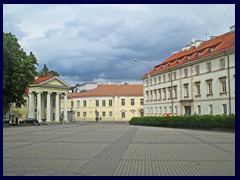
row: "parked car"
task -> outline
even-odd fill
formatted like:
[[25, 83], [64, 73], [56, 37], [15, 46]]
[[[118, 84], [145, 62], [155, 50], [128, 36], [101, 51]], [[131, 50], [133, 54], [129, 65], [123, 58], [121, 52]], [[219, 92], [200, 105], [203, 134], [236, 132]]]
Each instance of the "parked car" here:
[[40, 125], [37, 119], [33, 118], [26, 118], [28, 119], [23, 120], [23, 124], [27, 124]]

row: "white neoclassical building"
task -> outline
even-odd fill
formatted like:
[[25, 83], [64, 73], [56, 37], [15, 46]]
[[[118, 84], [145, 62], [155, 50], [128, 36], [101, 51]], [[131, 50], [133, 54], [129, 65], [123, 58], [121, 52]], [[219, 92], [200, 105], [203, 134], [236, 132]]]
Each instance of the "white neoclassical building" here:
[[[60, 77], [54, 76], [49, 76], [47, 77], [42, 77], [36, 78], [36, 79], [30, 86], [27, 91], [28, 98], [26, 98], [27, 102], [25, 108], [29, 109], [28, 110], [28, 118], [36, 118], [40, 123], [43, 119], [49, 122], [59, 122], [61, 118], [65, 121], [68, 121], [67, 116], [67, 100], [68, 90], [70, 87], [70, 85], [62, 80]], [[63, 110], [63, 112], [61, 112], [61, 100], [60, 100], [62, 96], [64, 97]]]
[[[188, 45], [159, 64], [149, 71], [150, 77], [150, 84], [148, 80], [147, 72], [143, 77], [144, 83], [144, 111], [146, 116], [161, 116], [169, 113], [173, 115], [213, 114], [228, 114], [235, 113], [235, 26], [232, 26], [228, 32], [219, 36], [215, 36], [208, 40], [204, 41], [200, 41], [198, 40]], [[150, 93], [149, 90], [149, 84], [150, 86]]]

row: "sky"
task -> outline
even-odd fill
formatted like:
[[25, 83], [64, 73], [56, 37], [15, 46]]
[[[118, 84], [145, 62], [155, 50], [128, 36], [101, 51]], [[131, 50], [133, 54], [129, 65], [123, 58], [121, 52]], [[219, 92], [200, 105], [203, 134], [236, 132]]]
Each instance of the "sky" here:
[[[107, 82], [118, 83], [127, 82], [142, 83], [141, 77], [150, 69], [159, 64], [173, 54], [179, 51], [185, 46], [195, 40], [205, 40], [210, 38], [210, 36], [217, 36], [225, 33], [229, 31], [230, 26], [235, 25], [235, 5], [231, 4], [168, 4], [79, 4], [3, 4], [3, 30], [6, 34], [10, 32], [16, 36], [20, 45], [28, 55], [31, 51], [36, 56], [38, 63], [37, 70], [40, 71], [45, 63], [49, 69], [59, 72], [61, 78], [73, 86], [78, 83], [95, 82], [103, 83]], [[135, 59], [142, 63], [131, 63]]]

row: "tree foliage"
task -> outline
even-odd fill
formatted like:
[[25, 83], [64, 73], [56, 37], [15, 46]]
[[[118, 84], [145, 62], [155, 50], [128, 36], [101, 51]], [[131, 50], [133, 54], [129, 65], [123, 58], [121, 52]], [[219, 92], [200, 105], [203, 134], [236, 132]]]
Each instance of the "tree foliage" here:
[[23, 49], [18, 42], [18, 40], [13, 34], [9, 33], [3, 33], [3, 91], [4, 95], [3, 97], [4, 113], [8, 112], [12, 103], [15, 103], [16, 107], [21, 107], [25, 102], [23, 95], [24, 94], [27, 87], [34, 81], [37, 74], [35, 65], [37, 65], [37, 60], [33, 53], [31, 51], [29, 55], [28, 56], [24, 50]]
[[38, 77], [54, 76], [59, 76], [59, 73], [55, 71], [51, 70], [49, 70], [49, 69], [46, 65], [45, 63], [44, 66], [40, 72], [38, 72]]

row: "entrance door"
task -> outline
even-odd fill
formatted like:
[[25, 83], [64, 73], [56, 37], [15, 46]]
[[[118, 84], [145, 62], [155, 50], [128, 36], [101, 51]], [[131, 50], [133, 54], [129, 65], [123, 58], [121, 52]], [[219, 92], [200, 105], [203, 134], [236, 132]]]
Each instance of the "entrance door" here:
[[185, 115], [191, 115], [191, 106], [184, 106], [185, 108]]

